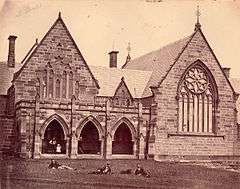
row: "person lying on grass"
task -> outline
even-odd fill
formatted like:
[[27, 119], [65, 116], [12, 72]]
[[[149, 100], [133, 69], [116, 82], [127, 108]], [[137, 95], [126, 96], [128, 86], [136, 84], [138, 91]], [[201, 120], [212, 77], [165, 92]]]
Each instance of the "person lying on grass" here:
[[137, 164], [137, 167], [134, 173], [135, 175], [142, 176], [149, 178], [150, 176], [150, 174], [142, 168], [140, 164]]
[[98, 170], [96, 171], [91, 172], [88, 174], [111, 174], [111, 168], [109, 163], [107, 163], [104, 167], [96, 169]]
[[50, 169], [65, 169], [72, 170], [76, 170], [76, 167], [75, 169], [71, 167], [64, 165], [59, 164], [56, 160], [51, 160], [51, 161], [48, 167]]

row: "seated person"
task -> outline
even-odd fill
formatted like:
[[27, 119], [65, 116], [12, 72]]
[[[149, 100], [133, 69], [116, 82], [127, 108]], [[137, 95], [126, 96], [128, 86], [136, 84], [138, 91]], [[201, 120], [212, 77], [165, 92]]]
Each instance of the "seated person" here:
[[102, 174], [111, 174], [111, 170], [110, 165], [108, 162], [105, 167], [102, 168]]
[[144, 176], [148, 178], [150, 177], [150, 174], [145, 171], [140, 165], [141, 164], [137, 164], [137, 167], [134, 173], [136, 175]]
[[48, 168], [53, 169], [64, 169], [73, 170], [77, 170], [75, 169], [74, 169], [71, 167], [64, 165], [59, 164], [56, 160], [51, 160], [50, 164], [49, 164]]

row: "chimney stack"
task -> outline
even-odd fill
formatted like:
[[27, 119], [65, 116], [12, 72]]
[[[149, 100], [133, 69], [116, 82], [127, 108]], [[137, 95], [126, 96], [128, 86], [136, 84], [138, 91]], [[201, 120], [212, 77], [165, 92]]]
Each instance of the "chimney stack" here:
[[10, 35], [8, 38], [9, 42], [9, 46], [8, 57], [8, 67], [10, 67], [14, 68], [15, 66], [15, 41], [17, 37], [17, 36]]
[[117, 68], [117, 54], [120, 52], [118, 51], [110, 51], [112, 52], [108, 53], [110, 56], [110, 68]]
[[230, 76], [230, 68], [223, 68], [223, 70], [225, 74], [227, 77], [228, 79]]

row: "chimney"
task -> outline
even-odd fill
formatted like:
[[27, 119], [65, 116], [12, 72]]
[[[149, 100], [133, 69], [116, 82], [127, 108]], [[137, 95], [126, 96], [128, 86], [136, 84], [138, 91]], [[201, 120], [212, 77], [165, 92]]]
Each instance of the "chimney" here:
[[230, 75], [230, 68], [223, 68], [223, 70], [225, 74], [227, 77], [228, 79]]
[[10, 35], [8, 38], [9, 42], [9, 46], [8, 59], [8, 67], [10, 67], [14, 68], [15, 66], [15, 41], [17, 37], [17, 36]]
[[117, 54], [120, 52], [118, 51], [110, 51], [112, 52], [108, 53], [110, 56], [110, 68], [117, 68]]

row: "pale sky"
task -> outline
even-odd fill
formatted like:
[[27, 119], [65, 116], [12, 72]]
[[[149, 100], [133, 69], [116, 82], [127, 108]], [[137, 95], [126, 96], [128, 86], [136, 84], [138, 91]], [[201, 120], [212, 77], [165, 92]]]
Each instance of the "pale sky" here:
[[212, 0], [204, 1], [182, 0], [163, 0], [159, 3], [158, 0], [67, 0], [63, 1], [59, 0], [44, 0], [40, 1], [26, 0], [19, 1], [0, 0], [0, 61], [7, 61], [8, 45], [7, 39], [10, 34], [18, 36], [16, 43], [16, 60], [20, 62], [34, 43], [37, 37], [40, 41], [58, 17], [58, 12], [61, 11], [63, 19], [86, 61], [90, 65], [109, 66], [109, 61], [108, 52], [114, 49], [119, 51], [118, 62], [119, 67], [125, 63], [127, 52], [127, 43], [131, 42], [131, 57], [134, 58], [157, 49], [169, 43], [185, 37], [191, 35], [193, 32], [196, 21], [196, 10], [197, 4], [199, 4], [201, 13], [200, 22], [202, 26], [202, 30], [222, 66], [231, 68], [231, 77], [240, 77], [240, 1], [236, 0]]

